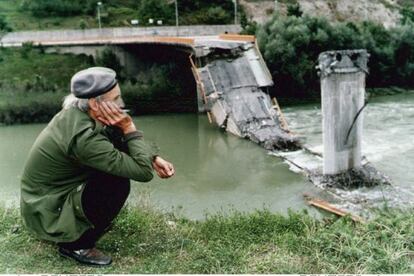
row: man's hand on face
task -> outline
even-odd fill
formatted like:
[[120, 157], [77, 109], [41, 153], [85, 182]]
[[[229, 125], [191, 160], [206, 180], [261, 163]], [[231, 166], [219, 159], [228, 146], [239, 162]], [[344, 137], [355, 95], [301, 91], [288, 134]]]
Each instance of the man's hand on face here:
[[97, 116], [97, 120], [101, 122], [106, 125], [119, 127], [125, 135], [126, 134], [137, 130], [133, 122], [131, 117], [120, 109], [118, 105], [111, 101], [103, 101], [98, 104], [99, 112], [100, 110], [100, 115]]
[[[103, 101], [98, 104], [99, 114], [100, 115], [96, 114], [96, 119], [106, 125], [119, 127], [123, 131], [124, 135], [137, 130], [133, 122], [131, 117], [127, 114], [123, 112], [117, 104], [111, 101]], [[169, 162], [158, 156], [157, 156], [152, 163], [153, 168], [157, 173], [160, 178], [168, 178], [174, 176], [175, 172], [173, 165]]]
[[169, 162], [165, 160], [158, 156], [157, 156], [153, 162], [152, 161], [152, 165], [154, 169], [157, 173], [160, 178], [167, 178], [172, 177], [175, 173], [175, 171], [173, 165]]

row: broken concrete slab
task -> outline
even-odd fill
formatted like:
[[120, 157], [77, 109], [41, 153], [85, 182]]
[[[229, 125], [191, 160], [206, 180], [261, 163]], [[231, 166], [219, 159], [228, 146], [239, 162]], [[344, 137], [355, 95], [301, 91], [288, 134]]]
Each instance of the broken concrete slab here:
[[220, 127], [233, 134], [253, 141], [268, 149], [276, 149], [280, 150], [297, 149], [300, 145], [299, 140], [286, 129], [286, 124], [280, 117], [281, 110], [274, 110], [270, 97], [267, 93], [267, 88], [273, 85], [271, 76], [257, 48], [253, 42], [210, 42], [204, 46], [209, 48], [206, 55], [198, 57], [198, 64], [205, 65], [195, 70], [202, 84], [200, 93], [205, 98], [202, 110], [210, 112], [215, 123]]

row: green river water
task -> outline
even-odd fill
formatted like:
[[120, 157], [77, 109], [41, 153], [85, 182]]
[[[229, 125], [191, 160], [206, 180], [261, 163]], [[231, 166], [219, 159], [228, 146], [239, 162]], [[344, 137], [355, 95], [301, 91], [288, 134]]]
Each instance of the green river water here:
[[[288, 165], [278, 158], [268, 154], [266, 150], [251, 142], [221, 131], [215, 125], [209, 124], [206, 115], [188, 114], [167, 114], [163, 115], [135, 117], [136, 125], [145, 132], [146, 141], [155, 142], [160, 148], [161, 155], [175, 165], [176, 174], [172, 179], [162, 180], [156, 176], [150, 183], [133, 183], [129, 204], [150, 205], [166, 212], [173, 211], [181, 215], [194, 219], [202, 219], [206, 213], [227, 212], [232, 210], [245, 211], [266, 208], [270, 210], [285, 213], [289, 208], [295, 210], [308, 208], [303, 199], [303, 193], [320, 193], [319, 189], [309, 182], [305, 177], [290, 170]], [[413, 185], [414, 173], [412, 169], [414, 160], [413, 126], [414, 112], [414, 95], [397, 95], [378, 98], [370, 103], [364, 112], [364, 134], [363, 153], [380, 170], [388, 174], [404, 195], [404, 200], [412, 203], [414, 191]], [[0, 126], [0, 186], [0, 202], [10, 205], [19, 204], [19, 180], [27, 154], [35, 138], [46, 124], [32, 124], [30, 125]], [[305, 137], [308, 143], [317, 146], [322, 144], [320, 109], [319, 105], [302, 105], [283, 109], [292, 130]], [[379, 193], [375, 189], [371, 193]]]
[[[161, 155], [173, 163], [177, 172], [173, 178], [166, 180], [156, 177], [149, 183], [133, 183], [132, 190], [129, 200], [129, 204], [142, 204], [154, 206], [164, 211], [174, 211], [188, 217], [198, 219], [203, 217], [207, 212], [224, 211], [232, 209], [246, 211], [265, 207], [275, 211], [283, 211], [290, 207], [296, 209], [305, 207], [302, 197], [302, 191], [315, 188], [304, 181], [303, 177], [288, 170], [288, 166], [278, 159], [267, 154], [265, 150], [255, 144], [220, 131], [217, 127], [209, 123], [205, 115], [189, 114], [170, 114], [155, 116], [144, 116], [135, 118], [136, 125], [145, 132], [145, 140], [157, 143], [160, 148]], [[45, 124], [9, 126], [0, 127], [0, 170], [2, 175], [0, 196], [1, 200], [11, 204], [18, 202], [19, 194], [19, 180], [26, 156], [35, 138], [45, 126]]]

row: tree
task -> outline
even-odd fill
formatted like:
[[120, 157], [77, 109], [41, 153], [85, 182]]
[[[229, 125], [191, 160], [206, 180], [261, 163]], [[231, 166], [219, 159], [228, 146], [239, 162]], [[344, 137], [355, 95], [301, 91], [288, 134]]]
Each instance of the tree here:
[[316, 73], [315, 67], [318, 56], [321, 52], [332, 49], [333, 44], [338, 42], [330, 39], [334, 36], [334, 30], [325, 19], [305, 17], [283, 17], [276, 14], [272, 20], [259, 29], [258, 34], [259, 45], [271, 72], [275, 82], [275, 95], [282, 97], [289, 97], [310, 98], [314, 97], [313, 92], [318, 91], [318, 77]]
[[95, 62], [97, 66], [107, 67], [112, 69], [117, 73], [118, 79], [120, 81], [124, 80], [124, 69], [120, 62], [119, 58], [116, 55], [110, 48], [105, 48], [97, 57]]
[[175, 20], [175, 13], [173, 4], [168, 2], [165, 0], [147, 0], [145, 1], [141, 1], [138, 11], [139, 17], [142, 20], [143, 24], [148, 24], [147, 21], [151, 18], [157, 20], [163, 20], [167, 24], [172, 24]]
[[329, 50], [356, 49], [366, 49], [370, 54], [369, 65], [370, 73], [367, 77], [367, 86], [372, 87], [403, 86], [414, 88], [414, 23], [408, 23], [404, 26], [388, 30], [382, 26], [371, 22], [355, 23], [330, 23], [323, 19], [306, 16], [300, 17], [284, 17], [277, 15], [267, 23], [259, 28], [257, 35], [260, 48], [271, 72], [275, 83], [272, 93], [279, 97], [314, 98], [319, 96], [319, 78], [316, 73], [315, 67], [319, 53]]

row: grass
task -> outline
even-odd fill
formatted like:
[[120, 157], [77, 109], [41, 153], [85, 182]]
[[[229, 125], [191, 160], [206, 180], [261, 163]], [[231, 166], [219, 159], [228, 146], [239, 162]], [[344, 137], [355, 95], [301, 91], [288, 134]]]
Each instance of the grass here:
[[56, 88], [62, 88], [69, 89], [68, 84], [72, 75], [81, 69], [90, 66], [93, 62], [90, 57], [84, 55], [62, 54], [44, 54], [41, 49], [31, 47], [29, 44], [22, 48], [0, 48], [0, 86], [11, 83], [13, 86], [26, 84], [30, 82], [32, 83], [46, 81]]
[[36, 240], [22, 226], [17, 209], [0, 209], [0, 273], [158, 273], [325, 273], [413, 273], [414, 239], [414, 217], [411, 211], [389, 210], [378, 212], [377, 217], [366, 224], [355, 224], [347, 218], [337, 219], [329, 218], [319, 221], [304, 213], [290, 213], [287, 217], [264, 210], [249, 214], [235, 213], [227, 216], [221, 215], [208, 216], [204, 221], [192, 221], [169, 214], [162, 214], [147, 208], [138, 209], [129, 207], [123, 210], [109, 233], [99, 242], [98, 247], [113, 256], [114, 264], [106, 268], [98, 268], [79, 265], [70, 260], [64, 259], [57, 255], [55, 246], [49, 243]]

